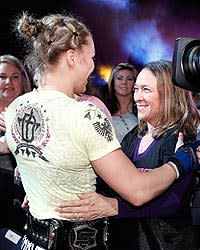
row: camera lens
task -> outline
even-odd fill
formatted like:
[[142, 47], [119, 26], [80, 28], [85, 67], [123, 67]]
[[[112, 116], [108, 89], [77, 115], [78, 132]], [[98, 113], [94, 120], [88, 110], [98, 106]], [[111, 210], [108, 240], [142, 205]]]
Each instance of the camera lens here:
[[195, 92], [200, 92], [200, 40], [193, 38], [181, 37], [183, 38], [177, 38], [176, 41], [173, 55], [172, 66], [173, 64], [172, 71], [172, 80], [174, 84], [182, 88]]
[[192, 81], [196, 82], [200, 80], [200, 45], [196, 45], [195, 43], [197, 42], [193, 41], [187, 46], [183, 55], [183, 70], [185, 71], [185, 75], [188, 81]]

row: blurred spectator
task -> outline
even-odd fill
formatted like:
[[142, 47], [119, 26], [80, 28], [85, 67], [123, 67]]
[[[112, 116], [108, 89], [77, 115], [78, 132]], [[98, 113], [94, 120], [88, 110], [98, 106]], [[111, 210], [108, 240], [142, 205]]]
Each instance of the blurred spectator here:
[[138, 121], [133, 99], [133, 90], [135, 81], [138, 73], [136, 68], [132, 64], [126, 63], [120, 63], [112, 68], [110, 76], [108, 81], [109, 91], [109, 101], [107, 105], [111, 113], [112, 117], [112, 123], [115, 129], [116, 135], [120, 142], [121, 142], [123, 138], [131, 129], [137, 125]]
[[106, 105], [106, 97], [108, 94], [107, 85], [101, 85], [94, 82], [90, 79], [89, 83], [86, 86], [86, 91], [82, 94], [78, 95], [76, 99], [79, 101], [89, 101], [96, 105], [105, 113], [108, 118], [110, 122], [112, 122], [112, 118], [111, 114]]
[[14, 170], [16, 166], [16, 162], [15, 159], [8, 149], [6, 150], [7, 146], [5, 143], [5, 127], [3, 126], [4, 122], [4, 111], [13, 100], [17, 97], [31, 90], [31, 83], [29, 79], [28, 75], [23, 64], [19, 59], [14, 56], [10, 55], [1, 55], [0, 58], [0, 125], [1, 132], [0, 135], [0, 197], [0, 228], [7, 227], [13, 228], [22, 231], [25, 220], [25, 212], [21, 207], [21, 203], [24, 197], [24, 191], [21, 182], [14, 181]]

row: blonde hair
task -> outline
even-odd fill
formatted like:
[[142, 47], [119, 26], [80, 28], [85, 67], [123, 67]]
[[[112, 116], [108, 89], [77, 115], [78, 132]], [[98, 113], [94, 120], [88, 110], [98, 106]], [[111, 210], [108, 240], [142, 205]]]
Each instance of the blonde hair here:
[[48, 67], [56, 65], [59, 58], [60, 54], [70, 49], [81, 49], [83, 45], [88, 44], [88, 37], [91, 33], [84, 23], [77, 18], [73, 17], [72, 15], [52, 14], [45, 16], [41, 19], [37, 19], [30, 15], [29, 16], [27, 12], [23, 12], [22, 16], [18, 19], [16, 28], [19, 34], [24, 40], [29, 48], [29, 55], [26, 56], [25, 61], [33, 75], [38, 74], [42, 74]]
[[27, 72], [23, 64], [18, 58], [14, 56], [9, 54], [5, 54], [0, 56], [0, 64], [5, 63], [11, 64], [15, 66], [19, 71], [21, 73], [22, 79], [22, 94], [27, 92], [31, 91], [31, 83]]

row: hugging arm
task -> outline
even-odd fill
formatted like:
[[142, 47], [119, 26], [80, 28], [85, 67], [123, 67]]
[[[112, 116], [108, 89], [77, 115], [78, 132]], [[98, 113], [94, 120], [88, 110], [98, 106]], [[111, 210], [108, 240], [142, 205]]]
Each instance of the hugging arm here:
[[151, 217], [157, 217], [168, 216], [172, 215], [176, 213], [180, 207], [186, 191], [187, 191], [192, 177], [190, 173], [189, 175], [185, 176], [182, 180], [173, 184], [165, 193], [151, 201], [139, 207], [136, 207], [132, 205], [120, 197], [115, 197], [118, 201], [118, 213], [117, 217], [120, 218], [132, 217], [136, 218]]
[[134, 206], [119, 196], [113, 197], [115, 198], [110, 198], [94, 192], [79, 195], [80, 200], [74, 201], [69, 201], [63, 202], [56, 209], [62, 216], [74, 218], [74, 213], [79, 213], [81, 218], [84, 220], [91, 220], [104, 217], [111, 216], [115, 216], [118, 218], [133, 218], [154, 217], [167, 216], [175, 214], [180, 206], [185, 193], [188, 188], [192, 175], [187, 175], [182, 180], [175, 183], [168, 189], [165, 193], [151, 201], [139, 207]]
[[[100, 218], [106, 216], [112, 216], [116, 215], [119, 217], [142, 217], [165, 216], [170, 215], [176, 212], [180, 205], [180, 204], [189, 185], [193, 174], [187, 174], [184, 178], [184, 176], [170, 187], [168, 191], [166, 191], [160, 196], [142, 206], [138, 207], [131, 204], [120, 197], [113, 198], [109, 198], [96, 193], [82, 194], [79, 196], [80, 200], [69, 202], [63, 202], [57, 205], [56, 211], [66, 218], [70, 216], [74, 218], [74, 213], [80, 213], [80, 217], [88, 220], [96, 218]], [[200, 152], [197, 151], [197, 158], [199, 158]], [[184, 154], [182, 155], [179, 164], [181, 161], [183, 156], [186, 152], [183, 150]], [[98, 200], [98, 203], [94, 202]], [[111, 209], [106, 209], [109, 207]], [[176, 154], [175, 157], [176, 160]]]

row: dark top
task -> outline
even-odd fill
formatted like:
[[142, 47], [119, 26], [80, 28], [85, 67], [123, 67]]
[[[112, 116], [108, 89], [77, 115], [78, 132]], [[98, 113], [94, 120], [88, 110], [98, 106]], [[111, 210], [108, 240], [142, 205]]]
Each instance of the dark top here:
[[[133, 206], [111, 190], [109, 194], [118, 199], [119, 209], [119, 214], [112, 219], [111, 220], [111, 245], [110, 249], [117, 249], [117, 247], [122, 247], [127, 250], [131, 249], [138, 250], [168, 250], [187, 249], [187, 245], [192, 250], [193, 238], [188, 238], [187, 229], [189, 230], [192, 223], [190, 207], [190, 203], [194, 187], [195, 177], [193, 174], [189, 174], [182, 179], [175, 182], [168, 188], [168, 190], [153, 200], [139, 207]], [[121, 143], [122, 149], [138, 168], [143, 167], [150, 169], [158, 167], [167, 162], [169, 157], [174, 153], [177, 140], [177, 136], [174, 135], [177, 125], [170, 129], [162, 136], [158, 139], [154, 140], [144, 153], [138, 155], [138, 151], [140, 140], [137, 136], [137, 127], [136, 127], [126, 135]], [[104, 192], [106, 195], [106, 186], [104, 186]]]
[[[190, 174], [186, 176], [181, 180], [178, 180], [172, 184], [170, 188], [164, 193], [153, 200], [140, 207], [135, 207], [130, 204], [122, 199], [118, 197], [119, 203], [119, 213], [118, 217], [145, 217], [166, 216], [180, 214], [180, 210], [186, 210], [183, 214], [190, 212], [189, 207], [191, 197], [193, 190], [193, 184], [195, 177]], [[137, 136], [137, 127], [128, 133], [123, 140], [121, 144], [122, 149], [125, 153], [133, 162], [137, 167], [143, 167], [151, 169], [158, 167], [162, 165], [168, 161], [169, 156], [173, 155], [177, 141], [177, 136], [173, 135], [178, 126], [174, 126], [174, 127], [168, 130], [166, 134], [158, 139], [154, 140], [144, 153], [138, 155], [138, 151], [140, 140]], [[182, 202], [184, 198], [185, 202], [183, 204]]]
[[[0, 229], [3, 228], [10, 228], [15, 229], [18, 231], [23, 232], [25, 223], [26, 221], [26, 211], [20, 207], [24, 198], [25, 194], [21, 181], [16, 181], [14, 177], [14, 170], [16, 166], [16, 162], [14, 156], [10, 153], [6, 153], [8, 154], [0, 154]], [[2, 136], [5, 134], [2, 132], [0, 132], [0, 136]]]

